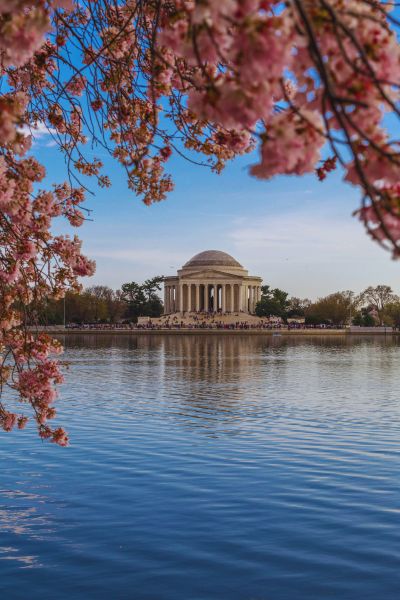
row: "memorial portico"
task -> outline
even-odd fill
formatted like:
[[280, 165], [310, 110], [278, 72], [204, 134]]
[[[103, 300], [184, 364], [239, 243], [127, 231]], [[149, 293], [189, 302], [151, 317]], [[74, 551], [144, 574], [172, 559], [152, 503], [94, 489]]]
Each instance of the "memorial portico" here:
[[191, 259], [177, 272], [177, 276], [164, 278], [164, 314], [177, 313], [197, 312], [244, 313], [253, 314], [257, 303], [261, 298], [261, 278], [249, 275], [247, 270], [230, 255], [222, 251], [209, 250], [196, 255]]

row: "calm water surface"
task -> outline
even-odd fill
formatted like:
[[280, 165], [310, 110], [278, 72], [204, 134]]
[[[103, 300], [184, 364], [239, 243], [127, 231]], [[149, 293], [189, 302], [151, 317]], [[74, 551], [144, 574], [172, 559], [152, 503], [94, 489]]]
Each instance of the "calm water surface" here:
[[125, 337], [68, 336], [65, 340], [70, 367], [59, 405], [59, 420], [70, 430], [72, 446], [65, 450], [39, 441], [33, 433], [0, 434], [0, 597], [5, 600], [67, 599], [198, 600], [398, 600], [400, 596], [400, 347], [396, 341], [372, 339], [251, 337], [227, 337], [203, 336]]

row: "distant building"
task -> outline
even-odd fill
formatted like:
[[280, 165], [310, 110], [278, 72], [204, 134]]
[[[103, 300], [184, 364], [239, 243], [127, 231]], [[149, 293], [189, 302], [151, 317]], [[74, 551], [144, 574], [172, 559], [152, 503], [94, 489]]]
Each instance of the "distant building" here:
[[256, 304], [261, 298], [261, 290], [262, 278], [249, 275], [247, 270], [230, 255], [222, 251], [208, 250], [195, 255], [177, 272], [177, 276], [164, 278], [164, 313], [207, 312], [236, 313], [242, 312], [250, 314], [254, 313]]

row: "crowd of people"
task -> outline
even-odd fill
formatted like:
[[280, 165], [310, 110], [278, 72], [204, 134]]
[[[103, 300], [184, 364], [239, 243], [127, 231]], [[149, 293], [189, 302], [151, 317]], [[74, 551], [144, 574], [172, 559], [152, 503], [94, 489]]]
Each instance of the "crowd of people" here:
[[186, 318], [181, 318], [176, 315], [167, 315], [155, 320], [150, 318], [134, 323], [101, 323], [79, 324], [69, 324], [65, 326], [69, 329], [102, 330], [108, 331], [125, 330], [179, 330], [208, 329], [231, 330], [266, 330], [319, 329], [333, 329], [333, 326], [321, 324], [319, 325], [308, 325], [304, 323], [294, 322], [286, 324], [282, 319], [274, 317], [248, 320], [246, 313], [237, 313], [233, 315], [229, 314], [230, 320], [223, 320], [220, 313], [204, 312], [187, 315]]

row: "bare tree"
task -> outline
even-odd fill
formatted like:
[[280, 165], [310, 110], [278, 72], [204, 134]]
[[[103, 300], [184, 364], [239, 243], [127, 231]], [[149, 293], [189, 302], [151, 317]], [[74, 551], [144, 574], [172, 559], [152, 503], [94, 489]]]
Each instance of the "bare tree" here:
[[398, 302], [400, 299], [393, 291], [391, 287], [387, 285], [379, 285], [375, 287], [370, 286], [363, 291], [360, 295], [360, 302], [372, 306], [376, 311], [380, 324], [382, 326], [385, 308], [388, 304]]

